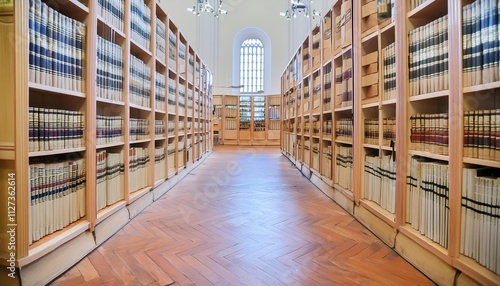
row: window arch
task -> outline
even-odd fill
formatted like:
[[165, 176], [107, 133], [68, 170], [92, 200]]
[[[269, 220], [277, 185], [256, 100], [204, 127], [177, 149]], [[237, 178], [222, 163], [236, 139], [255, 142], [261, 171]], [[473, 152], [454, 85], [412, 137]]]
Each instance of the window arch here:
[[239, 93], [265, 93], [269, 92], [271, 85], [271, 43], [270, 39], [264, 31], [256, 27], [245, 27], [236, 34], [233, 43], [233, 66], [232, 79], [233, 85], [240, 85]]
[[242, 44], [240, 50], [240, 85], [242, 85], [239, 92], [246, 93], [254, 93], [259, 92], [264, 90], [264, 47], [262, 43], [259, 39], [251, 38], [245, 40]]

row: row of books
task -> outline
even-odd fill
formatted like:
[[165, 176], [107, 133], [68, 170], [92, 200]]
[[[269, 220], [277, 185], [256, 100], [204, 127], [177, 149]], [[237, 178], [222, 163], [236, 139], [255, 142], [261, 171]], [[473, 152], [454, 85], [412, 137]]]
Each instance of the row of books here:
[[281, 121], [277, 120], [273, 120], [269, 121], [269, 130], [281, 130]]
[[122, 116], [112, 116], [96, 115], [96, 145], [102, 145], [112, 143], [124, 142], [123, 132], [123, 128], [124, 122]]
[[151, 72], [150, 67], [141, 60], [137, 58], [133, 55], [130, 55], [130, 76], [129, 99], [129, 103], [140, 106], [145, 107], [150, 107], [151, 105], [150, 101], [151, 85]]
[[448, 16], [446, 15], [423, 26], [421, 26], [409, 32], [408, 38], [409, 44], [409, 86], [410, 96], [412, 96], [446, 90], [449, 88], [448, 72]]
[[498, 10], [500, 6], [497, 0], [477, 0], [472, 3], [463, 7], [463, 78], [464, 86], [470, 86], [495, 82], [500, 80], [500, 42], [498, 41], [500, 25], [499, 14]]
[[227, 103], [224, 110], [225, 114], [225, 117], [228, 118], [236, 118], [238, 114], [238, 111], [237, 106], [233, 105], [227, 105]]
[[409, 1], [410, 5], [410, 10], [412, 10], [416, 8], [425, 2], [427, 1], [425, 0], [411, 0]]
[[149, 120], [145, 119], [130, 118], [129, 124], [130, 140], [133, 141], [138, 140], [149, 139]]
[[164, 120], [155, 120], [155, 137], [164, 137], [165, 135], [165, 124]]
[[172, 113], [176, 113], [177, 99], [177, 84], [175, 79], [169, 77], [168, 82], [168, 112]]
[[312, 145], [312, 168], [317, 171], [320, 172], [320, 156], [319, 154], [320, 150], [319, 146], [319, 142], [315, 141], [314, 141]]
[[395, 43], [391, 43], [386, 47], [382, 49], [383, 69], [384, 86], [382, 99], [383, 101], [396, 98], [396, 58], [395, 53], [396, 55]]
[[193, 106], [193, 91], [191, 87], [188, 87], [187, 100], [187, 110], [189, 115], [192, 114]]
[[179, 57], [178, 58], [178, 62], [179, 66], [178, 67], [180, 72], [184, 72], [186, 67], [186, 44], [180, 41], [179, 42], [179, 48], [178, 53]]
[[178, 114], [181, 115], [185, 115], [185, 97], [186, 93], [185, 90], [185, 86], [183, 83], [179, 82], [178, 88], [179, 86], [178, 95]]
[[129, 192], [131, 193], [146, 187], [149, 185], [149, 178], [148, 174], [149, 164], [149, 152], [148, 148], [129, 148]]
[[224, 125], [224, 129], [227, 130], [236, 130], [238, 125], [237, 122], [236, 118], [228, 117], [226, 117], [225, 120]]
[[177, 167], [175, 162], [176, 154], [176, 149], [175, 144], [169, 143], [167, 149], [167, 165], [169, 174], [171, 174], [177, 170]]
[[335, 71], [335, 106], [341, 106], [343, 107], [352, 106], [353, 100], [352, 61], [351, 54], [342, 54], [342, 65], [336, 66]]
[[169, 68], [173, 69], [172, 70], [176, 71], [177, 65], [177, 40], [176, 33], [169, 29], [168, 38], [168, 56], [169, 60], [168, 62]]
[[411, 227], [442, 246], [447, 249], [448, 243], [449, 209], [449, 191], [448, 186], [449, 168], [447, 163], [416, 156], [411, 156], [408, 161], [408, 166], [409, 174], [407, 178], [406, 218]]
[[391, 155], [384, 155], [381, 157], [377, 156], [365, 155], [363, 191], [363, 198], [372, 201], [376, 203], [389, 212], [395, 214], [396, 175], [396, 165], [395, 158]]
[[493, 110], [484, 110], [464, 111], [464, 157], [468, 157], [496, 161], [500, 161], [500, 109]]
[[31, 152], [55, 150], [84, 147], [84, 117], [83, 112], [66, 110], [35, 107], [29, 107], [29, 113], [28, 118], [29, 122], [29, 151]]
[[436, 114], [414, 114], [410, 116], [410, 136], [411, 148], [414, 150], [431, 152], [432, 153], [444, 155], [448, 155], [448, 140], [449, 136], [448, 131], [449, 128], [448, 123], [448, 113], [440, 113]]
[[192, 75], [194, 70], [194, 55], [191, 53], [189, 53], [188, 56], [188, 75]]
[[156, 20], [156, 56], [161, 62], [166, 63], [166, 26], [158, 17]]
[[339, 118], [339, 119], [335, 121], [336, 125], [336, 129], [335, 131], [336, 135], [336, 139], [341, 140], [351, 141], [352, 140], [353, 130], [353, 123], [352, 119], [348, 118]]
[[85, 159], [76, 159], [74, 160], [43, 162], [31, 162], [29, 166], [30, 194], [30, 220], [29, 224], [30, 232], [30, 244], [42, 238], [47, 235], [59, 230], [76, 221], [86, 215], [86, 198], [85, 185], [86, 181], [85, 164]]
[[40, 0], [31, 0], [29, 12], [29, 81], [35, 83], [78, 92], [85, 92], [84, 64], [85, 58], [86, 25], [56, 11]]
[[177, 124], [178, 132], [179, 134], [183, 134], [185, 130], [185, 126], [184, 121], [178, 121], [178, 126]]
[[97, 210], [100, 210], [119, 201], [124, 199], [124, 195], [123, 191], [124, 187], [124, 160], [123, 151], [115, 152], [107, 150], [103, 150], [96, 153], [97, 166], [96, 170], [97, 182], [96, 191], [97, 189], [97, 197], [96, 201], [97, 205]]
[[465, 255], [474, 259], [480, 264], [491, 270], [498, 275], [500, 274], [500, 195], [498, 191], [500, 188], [500, 174], [498, 169], [479, 167], [468, 167], [463, 169], [463, 178], [461, 216], [461, 237], [460, 252]]
[[335, 148], [336, 153], [335, 164], [336, 165], [335, 172], [335, 183], [348, 190], [352, 190], [353, 174], [353, 147], [349, 146], [340, 145]]
[[314, 120], [313, 123], [313, 136], [319, 136], [322, 128], [322, 122], [318, 120]]
[[175, 135], [175, 122], [173, 121], [168, 121], [168, 134], [169, 136], [174, 135]]
[[364, 143], [368, 144], [379, 145], [379, 122], [378, 118], [376, 119], [365, 119], [364, 124]]
[[165, 166], [166, 157], [165, 148], [161, 146], [155, 148], [155, 158], [154, 173], [154, 177], [155, 181], [162, 179], [166, 177], [166, 164]]
[[268, 116], [270, 120], [280, 120], [280, 118], [281, 110], [279, 106], [271, 106], [269, 107]]
[[330, 110], [331, 110], [332, 90], [332, 78], [333, 74], [332, 65], [330, 64], [324, 68], [323, 83], [324, 81], [323, 94], [323, 111]]
[[145, 4], [143, 0], [131, 0], [130, 4], [131, 6], [130, 24], [131, 32], [131, 38], [137, 43], [147, 50], [150, 51], [151, 25], [151, 11], [149, 7]]
[[332, 178], [332, 146], [328, 144], [329, 145], [323, 146], [322, 153], [323, 154], [322, 167], [321, 174], [326, 177], [330, 179]]
[[387, 146], [394, 147], [394, 146], [396, 139], [396, 119], [395, 117], [392, 117], [388, 118], [384, 118], [383, 121], [383, 146]]
[[120, 0], [98, 0], [98, 7], [97, 11], [99, 16], [106, 22], [117, 29], [119, 31], [124, 32], [124, 16], [125, 12], [124, 1]]
[[166, 80], [165, 75], [160, 73], [156, 72], [155, 83], [155, 109], [158, 110], [165, 111], [167, 110], [166, 105], [166, 95], [165, 97], [166, 91]]
[[97, 97], [120, 102], [123, 102], [123, 77], [124, 79], [123, 70], [123, 51], [121, 46], [111, 42], [97, 35], [97, 44], [96, 75], [96, 95]]
[[352, 25], [353, 27], [352, 18], [352, 5], [351, 0], [341, 0], [340, 14], [336, 14], [334, 21], [335, 21], [335, 26], [334, 24], [335, 29], [334, 38], [334, 48], [336, 49], [340, 47], [344, 48], [352, 43]]
[[323, 134], [326, 135], [331, 135], [333, 130], [332, 127], [333, 127], [332, 120], [330, 119], [326, 119], [328, 120], [324, 120], [322, 125], [323, 130]]

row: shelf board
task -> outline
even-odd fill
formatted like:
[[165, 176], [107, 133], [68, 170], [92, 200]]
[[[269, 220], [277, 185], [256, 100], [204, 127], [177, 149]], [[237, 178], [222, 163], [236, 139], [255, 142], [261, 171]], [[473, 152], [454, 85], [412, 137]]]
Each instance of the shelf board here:
[[343, 140], [339, 139], [335, 139], [335, 143], [350, 145], [354, 144], [352, 142], [352, 141]]
[[[326, 141], [330, 141], [331, 143], [332, 139], [330, 136], [330, 138], [328, 137], [322, 137], [322, 140]], [[330, 135], [331, 137], [331, 134]]]
[[395, 98], [391, 99], [390, 99], [382, 101], [382, 105], [393, 105], [397, 103], [397, 99]]
[[363, 43], [375, 38], [379, 35], [378, 26], [377, 24], [361, 34], [361, 42]]
[[155, 141], [158, 141], [165, 140], [168, 138], [164, 136], [160, 137], [155, 137]]
[[99, 145], [96, 146], [96, 149], [102, 149], [114, 147], [123, 146], [124, 144], [124, 142], [115, 142], [111, 143]]
[[378, 145], [365, 143], [364, 142], [363, 147], [373, 149], [379, 150], [380, 148], [380, 146]]
[[85, 93], [54, 87], [40, 84], [31, 82], [29, 82], [29, 88], [33, 90], [46, 92], [59, 95], [70, 96], [81, 98], [86, 98], [86, 94]]
[[408, 153], [412, 155], [415, 155], [429, 158], [444, 161], [449, 161], [449, 156], [447, 155], [442, 155], [436, 154], [429, 152], [423, 151], [409, 150]]
[[388, 24], [381, 29], [380, 30], [380, 34], [386, 33], [388, 31], [395, 28], [395, 21], [391, 21], [389, 20], [391, 19], [388, 19], [384, 21], [390, 21]]
[[137, 55], [138, 55], [143, 61], [145, 56], [146, 57], [150, 58], [152, 55], [152, 53], [148, 50], [147, 50], [131, 38], [130, 39], [130, 44], [131, 52], [132, 52]]
[[430, 93], [412, 96], [409, 97], [409, 101], [412, 102], [430, 99], [440, 98], [441, 97], [445, 97], [449, 95], [449, 90], [443, 90], [445, 91], [441, 91]]
[[128, 204], [130, 204], [137, 200], [149, 192], [152, 188], [153, 187], [149, 186], [138, 190], [136, 190], [130, 193], [129, 197], [129, 201]]
[[123, 102], [111, 100], [102, 98], [96, 97], [96, 102], [101, 103], [112, 105], [123, 106], [125, 106], [125, 103]]
[[463, 93], [469, 93], [483, 91], [487, 90], [500, 88], [500, 81], [496, 81], [498, 82], [495, 82], [484, 84], [467, 87], [464, 87], [463, 89]]
[[495, 274], [494, 272], [481, 265], [473, 259], [463, 255], [461, 255], [457, 258], [453, 258], [452, 265], [467, 275], [476, 280], [483, 285], [500, 285], [500, 275]]
[[[371, 102], [364, 104], [362, 104], [362, 109], [366, 109], [371, 108], [379, 107], [379, 102], [377, 97], [376, 100], [376, 101]], [[368, 99], [365, 101], [369, 101]]]
[[151, 108], [149, 107], [145, 107], [134, 104], [131, 104], [130, 102], [129, 107], [132, 108], [145, 111], [151, 111]]
[[71, 153], [84, 152], [85, 152], [86, 148], [84, 147], [80, 147], [80, 148], [60, 149], [56, 150], [44, 151], [30, 152], [29, 155], [30, 158], [36, 157], [47, 156], [63, 154]]
[[133, 140], [128, 143], [130, 144], [134, 144], [147, 143], [151, 141], [151, 139], [143, 139], [139, 140]]
[[405, 235], [416, 243], [449, 264], [451, 264], [451, 258], [448, 254], [448, 250], [443, 247], [429, 238], [423, 235], [418, 231], [414, 229], [409, 225], [406, 225], [398, 227], [400, 233]]
[[165, 69], [167, 68], [167, 64], [163, 61], [160, 59], [156, 57], [156, 64], [160, 66], [161, 68]]
[[[391, 146], [386, 146], [382, 145], [380, 148], [383, 150], [388, 151], [393, 151], [393, 148], [389, 147]], [[396, 148], [394, 148], [394, 151], [396, 151]]]
[[354, 197], [352, 191], [349, 190], [343, 187], [336, 183], [335, 182], [333, 187], [338, 191], [343, 194], [349, 199], [352, 201], [354, 201]]
[[160, 114], [165, 114], [168, 113], [164, 110], [155, 109], [155, 113]]
[[321, 180], [325, 182], [328, 186], [333, 187], [334, 185], [333, 181], [331, 181], [333, 180], [324, 175], [321, 175]]
[[176, 135], [174, 134], [170, 134], [166, 137], [169, 139], [176, 138]]
[[496, 168], [500, 168], [500, 162], [498, 161], [494, 161], [481, 159], [464, 157], [463, 160], [464, 163], [473, 164], [482, 166], [486, 166]]
[[407, 13], [407, 17], [410, 18], [426, 18], [433, 19], [444, 13], [447, 9], [447, 5], [442, 5], [442, 1], [434, 0], [428, 0], [423, 3], [411, 11]]
[[366, 199], [364, 199], [360, 200], [361, 207], [362, 206], [372, 213], [387, 224], [394, 228], [395, 228], [396, 224], [395, 223], [395, 214], [391, 213], [388, 211], [382, 208], [381, 206], [374, 202]]
[[20, 258], [18, 262], [20, 268], [31, 263], [37, 260], [51, 252], [65, 243], [69, 241], [88, 230], [91, 224], [83, 218], [81, 219], [77, 221], [72, 223], [61, 230], [55, 232], [46, 236], [30, 245], [29, 249], [29, 253], [27, 257]]
[[126, 207], [126, 202], [123, 200], [117, 202], [98, 211], [96, 221], [95, 223], [96, 225], [100, 223], [115, 213], [119, 210]]
[[100, 22], [100, 24], [105, 26], [112, 30], [113, 30], [114, 34], [116, 35], [121, 39], [119, 40], [123, 40], [126, 38], [125, 34], [116, 27], [109, 22], [104, 19], [99, 15], [97, 15], [98, 25]]
[[354, 106], [347, 106], [343, 107], [338, 107], [334, 109], [335, 112], [339, 112], [352, 111], [353, 107]]

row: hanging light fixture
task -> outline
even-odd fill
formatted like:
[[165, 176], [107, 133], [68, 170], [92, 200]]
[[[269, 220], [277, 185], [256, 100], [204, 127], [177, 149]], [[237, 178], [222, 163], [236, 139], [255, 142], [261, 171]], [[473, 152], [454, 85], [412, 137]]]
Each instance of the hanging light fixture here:
[[216, 17], [223, 14], [227, 14], [227, 10], [222, 9], [223, 0], [215, 0], [215, 7], [210, 4], [210, 0], [196, 0], [196, 4], [193, 7], [187, 8], [188, 11], [193, 13], [195, 15], [200, 16], [202, 12], [205, 12], [213, 14]]
[[304, 0], [307, 2], [301, 2], [301, 0], [292, 0], [289, 4], [289, 9], [285, 12], [281, 12], [280, 15], [286, 17], [287, 20], [291, 20], [293, 18], [297, 18], [298, 15], [302, 15], [307, 18], [312, 17], [314, 20], [316, 16], [321, 16], [321, 14], [315, 10], [311, 11], [310, 7], [312, 2], [314, 1], [310, 0]]

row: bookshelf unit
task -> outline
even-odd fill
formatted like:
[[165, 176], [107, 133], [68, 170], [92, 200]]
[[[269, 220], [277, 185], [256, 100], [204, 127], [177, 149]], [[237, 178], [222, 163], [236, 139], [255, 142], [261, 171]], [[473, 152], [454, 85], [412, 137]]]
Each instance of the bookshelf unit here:
[[[281, 78], [282, 94], [282, 152], [305, 176], [414, 265], [439, 284], [500, 285], [498, 241], [495, 234], [499, 229], [497, 216], [499, 187], [497, 183], [500, 168], [496, 135], [500, 102], [495, 95], [500, 89], [499, 66], [495, 51], [498, 47], [498, 38], [496, 26], [497, 1], [449, 1], [445, 0], [397, 1], [355, 1], [337, 0], [324, 16], [320, 28], [314, 26], [285, 69]], [[319, 66], [314, 65], [314, 51], [317, 34], [321, 35], [321, 62]], [[315, 102], [319, 92], [321, 100], [320, 110]], [[321, 82], [318, 93], [318, 78]]]
[[[58, 3], [57, 11], [38, 1], [16, 1], [12, 11], [2, 11], [0, 29], [1, 39], [8, 39], [11, 34], [29, 35], [25, 38], [16, 37], [13, 44], [0, 45], [2, 55], [0, 72], [5, 91], [0, 109], [3, 122], [8, 122], [0, 135], [0, 181], [3, 186], [16, 179], [16, 246], [15, 257], [16, 279], [9, 279], [3, 266], [1, 285], [45, 284], [63, 272], [111, 236], [147, 206], [171, 188], [211, 152], [211, 103], [211, 73], [157, 1], [153, 0], [100, 1], [94, 0], [79, 1], [71, 0]], [[4, 265], [10, 255], [2, 239], [0, 255]], [[34, 28], [40, 28], [40, 42], [30, 43], [30, 35], [34, 35]], [[47, 47], [53, 57], [41, 53], [37, 46]], [[37, 25], [32, 25], [35, 13], [41, 16]], [[114, 5], [112, 9], [102, 9], [101, 4]], [[67, 58], [57, 57], [62, 52], [68, 52]], [[50, 188], [42, 182], [53, 182]], [[69, 38], [57, 38], [58, 33]]]

